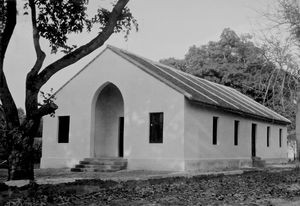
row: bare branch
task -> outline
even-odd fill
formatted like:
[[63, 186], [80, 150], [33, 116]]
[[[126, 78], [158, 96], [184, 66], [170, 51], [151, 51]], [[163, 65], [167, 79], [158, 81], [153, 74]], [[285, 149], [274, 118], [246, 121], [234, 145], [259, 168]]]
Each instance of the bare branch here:
[[267, 87], [265, 91], [265, 93], [263, 99], [263, 105], [265, 105], [267, 98], [267, 94], [268, 96], [269, 89], [271, 85], [272, 80], [274, 72], [276, 71], [274, 69], [271, 73], [271, 74], [268, 81]]

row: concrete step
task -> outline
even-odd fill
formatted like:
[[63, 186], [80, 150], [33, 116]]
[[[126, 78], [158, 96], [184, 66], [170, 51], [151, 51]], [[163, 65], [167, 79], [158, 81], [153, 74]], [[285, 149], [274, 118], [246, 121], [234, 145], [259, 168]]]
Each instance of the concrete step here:
[[111, 170], [109, 169], [125, 169], [126, 167], [126, 165], [94, 165], [88, 164], [86, 165], [78, 164], [74, 166], [76, 167], [74, 168], [89, 168], [100, 169], [104, 170], [107, 169]]
[[89, 160], [87, 161], [92, 160], [116, 160], [125, 161], [127, 160], [121, 157], [111, 157], [107, 156], [105, 157], [98, 157], [84, 158], [84, 160]]
[[84, 158], [83, 162], [84, 161], [90, 162], [101, 163], [106, 163], [104, 162], [112, 163], [110, 162], [118, 163], [127, 162], [127, 159], [119, 158], [110, 158], [106, 157], [104, 158]]
[[261, 157], [252, 157], [252, 161], [255, 160], [253, 161], [257, 161], [261, 160]]
[[106, 170], [91, 168], [71, 168], [71, 172], [115, 172], [120, 170], [118, 169], [104, 169]]
[[266, 161], [261, 159], [260, 157], [252, 157], [252, 165], [253, 167], [264, 168], [266, 165]]
[[105, 157], [101, 158], [83, 158], [85, 159], [81, 161], [73, 168], [71, 168], [71, 171], [76, 172], [112, 172], [122, 170], [127, 168], [127, 160], [122, 158], [114, 157]]
[[88, 164], [101, 165], [123, 165], [127, 164], [127, 161], [120, 161], [106, 160], [100, 161], [102, 160], [95, 160], [97, 161], [93, 160], [90, 161], [86, 160], [82, 160], [84, 161], [80, 161], [79, 164], [90, 165]]
[[257, 167], [261, 168], [265, 167], [266, 163], [264, 160], [259, 160], [261, 161], [253, 161], [253, 167]]

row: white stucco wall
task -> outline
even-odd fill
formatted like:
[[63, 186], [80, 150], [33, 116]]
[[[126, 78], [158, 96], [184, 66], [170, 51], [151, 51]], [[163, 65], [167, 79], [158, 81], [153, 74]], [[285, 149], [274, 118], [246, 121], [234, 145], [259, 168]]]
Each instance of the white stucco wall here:
[[[117, 117], [124, 115], [124, 158], [128, 159], [128, 169], [169, 170], [201, 169], [206, 168], [240, 166], [251, 162], [251, 123], [257, 124], [256, 147], [256, 155], [270, 162], [275, 161], [285, 161], [287, 157], [286, 127], [248, 119], [243, 117], [205, 108], [199, 105], [186, 100], [183, 95], [111, 51], [107, 48], [100, 56], [91, 63], [78, 75], [59, 91], [56, 97], [56, 102], [59, 107], [54, 118], [50, 117], [44, 117], [43, 143], [41, 167], [72, 167], [84, 158], [99, 156], [117, 156], [118, 150], [117, 146], [118, 130]], [[149, 112], [164, 112], [163, 143], [149, 144], [149, 116]], [[123, 105], [115, 98], [111, 98], [115, 108], [120, 108], [113, 112], [114, 119], [99, 120], [100, 116], [111, 116], [110, 111], [102, 112], [110, 109], [110, 104], [102, 104], [99, 97], [103, 88], [110, 83], [114, 84], [119, 90], [123, 99]], [[70, 134], [69, 143], [57, 143], [58, 127], [58, 116], [65, 116], [70, 115]], [[212, 116], [218, 116], [218, 145], [212, 145]], [[234, 146], [233, 124], [235, 119], [240, 121], [238, 146]], [[270, 147], [266, 147], [266, 129], [269, 125], [271, 129]], [[104, 124], [113, 123], [111, 128], [116, 130], [103, 132]], [[282, 147], [279, 149], [279, 128], [282, 128]]]
[[[205, 169], [205, 167], [222, 167], [238, 167], [247, 165], [251, 163], [251, 127], [252, 123], [257, 124], [256, 139], [256, 156], [266, 160], [267, 162], [280, 161], [287, 161], [287, 128], [281, 125], [277, 125], [260, 121], [253, 120], [236, 115], [226, 113], [216, 110], [205, 108], [198, 104], [186, 100], [185, 103], [185, 148], [184, 153], [186, 161], [186, 169]], [[218, 122], [217, 145], [212, 145], [212, 134], [213, 116], [219, 117]], [[239, 120], [239, 130], [238, 145], [234, 146], [234, 120]], [[267, 148], [267, 126], [270, 126], [270, 146]], [[279, 147], [279, 128], [282, 128], [282, 147]]]
[[[41, 167], [71, 167], [84, 157], [95, 157], [94, 144], [95, 128], [95, 107], [97, 98], [102, 86], [109, 82], [117, 86], [123, 96], [124, 104], [124, 115], [125, 119], [124, 132], [124, 158], [128, 158], [128, 169], [175, 170], [184, 170], [184, 163], [183, 159], [184, 155], [183, 143], [184, 127], [184, 97], [176, 91], [117, 55], [108, 49], [101, 54], [101, 56], [94, 61], [84, 70], [64, 87], [56, 96], [56, 102], [59, 107], [54, 118], [48, 117], [44, 117], [43, 145]], [[163, 144], [149, 144], [149, 112], [164, 112], [164, 119]], [[57, 143], [58, 119], [57, 117], [63, 115], [70, 115], [70, 143]]]

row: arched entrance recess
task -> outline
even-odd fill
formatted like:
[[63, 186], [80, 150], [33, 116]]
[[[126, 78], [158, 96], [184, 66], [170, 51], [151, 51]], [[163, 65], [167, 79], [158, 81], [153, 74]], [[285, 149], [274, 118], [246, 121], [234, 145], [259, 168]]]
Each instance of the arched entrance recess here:
[[123, 98], [119, 89], [112, 83], [107, 83], [100, 92], [97, 98], [95, 105], [95, 122], [94, 145], [94, 153], [95, 157], [123, 157], [123, 139], [124, 117], [124, 103]]

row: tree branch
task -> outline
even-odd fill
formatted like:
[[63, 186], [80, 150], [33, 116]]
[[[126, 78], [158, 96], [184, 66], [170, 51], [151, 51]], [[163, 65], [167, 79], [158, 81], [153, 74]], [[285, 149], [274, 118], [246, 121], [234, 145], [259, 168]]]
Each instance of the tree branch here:
[[40, 37], [39, 32], [37, 28], [36, 12], [35, 1], [33, 0], [29, 0], [29, 5], [31, 9], [31, 18], [33, 33], [33, 41], [36, 54], [36, 61], [32, 69], [28, 72], [26, 80], [26, 90], [25, 107], [27, 115], [31, 115], [31, 112], [37, 110], [38, 106], [38, 100], [37, 96], [40, 88], [36, 85], [38, 74], [44, 62], [46, 56], [44, 52], [42, 50], [40, 44]]
[[44, 116], [49, 114], [53, 114], [58, 107], [54, 102], [49, 102], [41, 106], [38, 110], [34, 111], [32, 115], [30, 116], [33, 118], [40, 118]]
[[10, 0], [8, 1], [7, 2], [7, 10], [5, 16], [6, 22], [5, 20], [4, 26], [4, 30], [2, 34], [1, 33], [0, 44], [1, 44], [0, 49], [0, 61], [2, 61], [3, 62], [6, 51], [12, 35], [16, 24], [16, 17], [17, 13], [16, 6], [16, 0]]
[[11, 129], [20, 125], [18, 117], [18, 111], [12, 96], [8, 87], [5, 75], [3, 71], [4, 59], [7, 48], [14, 30], [16, 23], [16, 17], [17, 13], [16, 6], [16, 0], [8, 0], [6, 6], [5, 16], [4, 29], [2, 34], [1, 32], [0, 41], [0, 97], [1, 101], [4, 111], [7, 124], [8, 128]]
[[111, 35], [114, 31], [115, 26], [116, 26], [119, 15], [121, 14], [124, 7], [125, 7], [129, 0], [118, 0], [117, 4], [114, 7], [110, 15], [108, 23], [99, 35], [97, 36], [88, 43], [80, 47], [72, 52], [68, 54], [51, 64], [47, 66], [44, 70], [39, 73], [38, 78], [39, 79], [37, 83], [39, 88], [43, 86], [53, 75], [62, 69], [76, 62], [87, 55], [94, 51], [96, 49], [102, 46], [104, 43]]
[[[14, 101], [9, 89], [7, 83], [5, 75], [3, 71], [3, 69], [1, 69], [0, 72], [0, 97], [4, 111], [7, 125], [9, 129], [11, 129], [20, 125], [17, 108]], [[0, 68], [3, 68], [3, 64], [1, 62], [0, 64]]]
[[38, 73], [42, 66], [45, 58], [46, 56], [44, 52], [42, 51], [39, 40], [40, 40], [40, 36], [37, 27], [36, 14], [36, 10], [34, 0], [29, 0], [29, 5], [31, 8], [31, 17], [33, 33], [33, 38], [34, 46], [36, 54], [36, 61], [34, 66], [30, 72], [29, 71], [28, 76], [34, 76]]

